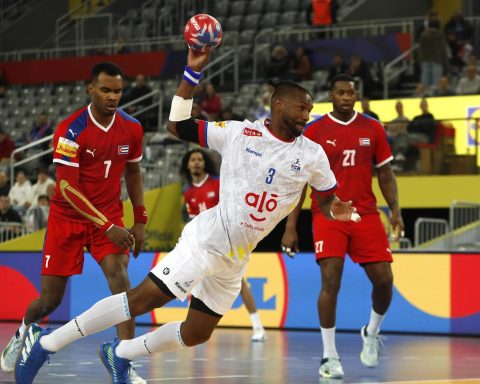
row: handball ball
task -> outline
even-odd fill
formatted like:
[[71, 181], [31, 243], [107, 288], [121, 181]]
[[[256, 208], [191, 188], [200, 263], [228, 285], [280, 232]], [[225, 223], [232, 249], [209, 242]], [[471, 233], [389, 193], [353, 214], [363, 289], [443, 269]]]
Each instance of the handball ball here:
[[184, 34], [184, 38], [188, 46], [193, 49], [199, 51], [203, 51], [207, 46], [216, 47], [221, 43], [222, 37], [222, 28], [219, 22], [213, 17], [207, 14], [197, 14], [189, 19], [185, 27]]

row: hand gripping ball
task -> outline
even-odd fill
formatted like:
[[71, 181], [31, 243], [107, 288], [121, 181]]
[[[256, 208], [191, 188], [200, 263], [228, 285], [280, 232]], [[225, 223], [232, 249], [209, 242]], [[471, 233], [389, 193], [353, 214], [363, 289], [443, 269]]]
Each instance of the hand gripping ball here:
[[185, 26], [184, 34], [184, 38], [188, 46], [193, 49], [199, 51], [203, 51], [207, 46], [216, 47], [221, 43], [222, 37], [222, 28], [219, 22], [213, 17], [207, 14], [197, 14], [189, 19]]

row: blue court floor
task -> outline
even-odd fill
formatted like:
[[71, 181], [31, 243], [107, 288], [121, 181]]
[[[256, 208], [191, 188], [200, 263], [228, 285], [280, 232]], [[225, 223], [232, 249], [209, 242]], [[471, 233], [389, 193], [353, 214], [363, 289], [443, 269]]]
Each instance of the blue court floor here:
[[[150, 383], [255, 384], [310, 384], [374, 383], [403, 384], [467, 384], [480, 383], [480, 338], [406, 335], [387, 335], [379, 366], [373, 369], [363, 367], [359, 359], [361, 345], [360, 334], [340, 333], [337, 338], [337, 346], [342, 359], [345, 376], [344, 380], [319, 380], [318, 369], [321, 358], [321, 338], [319, 332], [309, 332], [269, 330], [266, 343], [252, 343], [250, 339], [251, 331], [247, 329], [223, 329], [219, 328], [207, 344], [179, 352], [158, 354], [137, 361], [137, 372]], [[53, 356], [49, 365], [44, 366], [39, 373], [35, 384], [110, 383], [109, 377], [97, 355], [96, 349], [99, 343], [114, 337], [113, 329], [83, 339], [65, 348]], [[17, 327], [13, 323], [0, 323], [0, 345], [2, 350]], [[0, 371], [0, 383], [14, 383], [13, 376]], [[150, 331], [150, 327], [137, 327], [137, 335]]]

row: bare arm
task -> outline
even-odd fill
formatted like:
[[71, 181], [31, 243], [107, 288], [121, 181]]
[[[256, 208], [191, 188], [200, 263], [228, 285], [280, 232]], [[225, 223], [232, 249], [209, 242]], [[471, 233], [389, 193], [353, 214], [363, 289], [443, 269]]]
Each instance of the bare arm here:
[[302, 192], [300, 199], [297, 205], [292, 212], [288, 215], [284, 233], [282, 237], [281, 244], [281, 248], [288, 256], [293, 257], [298, 250], [299, 252], [298, 241], [297, 223], [306, 195], [307, 184], [305, 185]]
[[404, 235], [404, 225], [399, 204], [397, 182], [392, 169], [389, 163], [388, 163], [377, 169], [378, 182], [383, 196], [385, 199], [391, 211], [390, 223], [393, 229], [395, 237], [397, 238]]
[[[140, 209], [145, 207], [144, 206], [143, 181], [139, 162], [127, 162], [124, 175], [128, 194], [134, 208], [134, 213], [136, 208]], [[133, 252], [134, 257], [137, 257], [143, 246], [145, 238], [145, 223], [138, 220], [135, 221], [130, 231], [134, 237], [135, 241], [135, 244]], [[136, 218], [136, 214], [133, 215]]]

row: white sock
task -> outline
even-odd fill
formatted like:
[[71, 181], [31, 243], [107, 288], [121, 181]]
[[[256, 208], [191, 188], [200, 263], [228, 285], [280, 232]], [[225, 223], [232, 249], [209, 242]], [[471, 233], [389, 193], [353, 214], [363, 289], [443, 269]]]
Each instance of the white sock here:
[[182, 339], [180, 331], [181, 321], [167, 323], [156, 330], [131, 340], [122, 340], [118, 345], [115, 352], [119, 357], [132, 360], [155, 353], [160, 352], [174, 351], [182, 349], [186, 347]]
[[249, 313], [252, 324], [254, 330], [259, 330], [263, 329], [263, 326], [259, 315], [258, 312], [254, 312], [256, 313]]
[[19, 334], [18, 338], [22, 338], [25, 333], [26, 329], [25, 319], [23, 317], [22, 322], [22, 323], [18, 330]]
[[51, 352], [55, 352], [67, 345], [83, 337], [93, 334], [130, 319], [131, 318], [126, 293], [124, 292], [106, 298], [99, 301], [90, 308], [63, 326], [57, 329], [48, 335], [41, 337], [40, 344], [44, 349]]
[[377, 314], [372, 308], [371, 312], [370, 319], [366, 330], [368, 335], [378, 335], [382, 321], [383, 321], [384, 315], [381, 315]]
[[330, 328], [321, 328], [322, 339], [323, 345], [323, 358], [327, 358], [334, 357], [338, 358], [339, 357], [336, 349], [335, 339], [335, 335], [336, 327]]

